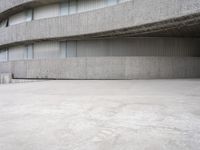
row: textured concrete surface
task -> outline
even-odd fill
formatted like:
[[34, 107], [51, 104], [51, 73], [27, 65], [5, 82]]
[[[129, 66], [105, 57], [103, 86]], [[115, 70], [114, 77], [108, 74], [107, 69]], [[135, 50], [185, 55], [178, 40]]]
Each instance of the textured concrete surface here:
[[6, 62], [0, 63], [0, 73], [12, 73], [14, 76], [14, 78], [35, 78], [61, 79], [146, 79], [169, 78], [200, 78], [200, 57], [87, 57], [80, 57], [78, 58], [59, 59], [47, 60], [40, 60], [20, 61], [16, 61]]
[[200, 80], [137, 80], [133, 81], [50, 81], [4, 85], [0, 85], [0, 149], [3, 150], [134, 150], [198, 150], [200, 146]]
[[0, 84], [6, 84], [11, 83], [12, 75], [11, 73], [0, 73]]
[[[32, 22], [23, 23], [6, 28], [0, 29], [0, 47], [5, 47], [11, 45], [19, 44], [36, 41], [39, 41], [43, 39], [65, 39], [74, 37], [75, 39], [86, 37], [86, 35], [91, 37], [95, 36], [99, 37], [104, 36], [108, 36], [124, 34], [130, 33], [134, 34], [139, 33], [145, 33], [154, 30], [158, 31], [161, 30], [165, 30], [168, 28], [177, 28], [183, 25], [187, 26], [188, 24], [191, 29], [193, 24], [199, 26], [200, 2], [196, 0], [175, 0], [164, 0], [160, 1], [156, 0], [147, 0], [143, 1], [139, 0], [135, 0], [123, 3], [114, 6], [87, 12], [72, 15], [31, 21]], [[193, 30], [195, 34], [197, 30]], [[188, 29], [183, 31], [188, 31]]]

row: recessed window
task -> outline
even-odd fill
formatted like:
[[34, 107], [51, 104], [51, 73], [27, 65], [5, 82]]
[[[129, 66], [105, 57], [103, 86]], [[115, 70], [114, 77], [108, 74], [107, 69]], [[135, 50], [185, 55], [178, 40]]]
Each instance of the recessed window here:
[[60, 41], [60, 52], [61, 58], [66, 58], [67, 56], [67, 42], [66, 41], [62, 41], [61, 43]]
[[34, 20], [36, 20], [46, 18], [56, 17], [60, 15], [60, 5], [58, 4], [51, 4], [53, 5], [48, 5], [35, 8], [34, 10], [34, 14], [33, 17], [34, 15]]
[[77, 57], [77, 42], [75, 41], [67, 41], [67, 57]]
[[26, 13], [26, 21], [32, 21], [33, 19], [33, 10], [31, 9], [32, 10], [27, 10]]
[[63, 41], [65, 42], [60, 42], [60, 48], [61, 54], [61, 58], [72, 57], [77, 57], [77, 42], [75, 41]]
[[67, 1], [65, 2], [60, 4], [60, 14], [61, 16], [66, 15], [70, 14], [69, 13], [69, 1]]
[[0, 24], [0, 28], [4, 28], [8, 26], [8, 19], [1, 21]]
[[0, 50], [0, 62], [3, 62], [8, 61], [8, 52], [5, 48], [4, 50]]
[[118, 3], [118, 0], [107, 0], [107, 4], [110, 5], [114, 5]]
[[24, 53], [24, 59], [33, 59], [33, 45], [31, 44], [29, 45], [24, 46], [26, 47]]
[[26, 48], [24, 47], [26, 46], [13, 46], [15, 47], [10, 47], [9, 50], [9, 60], [13, 61], [16, 60], [23, 60], [24, 58], [24, 52]]
[[69, 14], [73, 14], [77, 13], [77, 4], [76, 0], [70, 0], [69, 3], [69, 7], [70, 5], [69, 10]]

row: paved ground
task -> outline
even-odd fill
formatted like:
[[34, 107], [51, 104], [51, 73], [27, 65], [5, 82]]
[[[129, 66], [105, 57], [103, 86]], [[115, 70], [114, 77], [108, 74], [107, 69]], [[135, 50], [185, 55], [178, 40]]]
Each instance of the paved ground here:
[[200, 150], [200, 80], [137, 80], [135, 81], [50, 81], [4, 85], [0, 85], [0, 150]]

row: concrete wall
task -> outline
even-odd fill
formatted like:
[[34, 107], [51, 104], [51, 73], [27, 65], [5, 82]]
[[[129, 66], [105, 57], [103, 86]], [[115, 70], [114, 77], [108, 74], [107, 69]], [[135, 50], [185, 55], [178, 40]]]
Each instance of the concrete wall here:
[[166, 78], [200, 78], [200, 58], [192, 57], [100, 57], [96, 58], [72, 58], [57, 60], [41, 60], [23, 61], [19, 61], [0, 63], [0, 73], [4, 73], [6, 72], [13, 73], [15, 78], [30, 78], [69, 79], [143, 79]]

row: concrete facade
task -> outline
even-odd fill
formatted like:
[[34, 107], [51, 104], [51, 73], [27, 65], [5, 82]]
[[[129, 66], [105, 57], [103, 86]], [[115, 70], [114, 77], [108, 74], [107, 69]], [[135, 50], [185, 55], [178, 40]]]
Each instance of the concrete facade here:
[[200, 23], [200, 2], [196, 0], [165, 0], [161, 1], [155, 0], [97, 0], [93, 1], [89, 0], [71, 0], [67, 1], [49, 0], [1, 0], [0, 5], [0, 73], [12, 73], [15, 78], [42, 78], [65, 79], [117, 79], [162, 78], [196, 78], [200, 77], [199, 73], [200, 67], [199, 61], [200, 53], [199, 49]]
[[[197, 20], [199, 16], [200, 10], [200, 2], [195, 0], [187, 1], [182, 1], [166, 0], [159, 3], [157, 0], [145, 1], [135, 0], [126, 2], [111, 7], [107, 7], [83, 13], [77, 13], [77, 14], [38, 20], [33, 21], [19, 24], [15, 26], [11, 26], [5, 29], [0, 29], [0, 37], [4, 37], [0, 39], [0, 47], [27, 42], [34, 41], [39, 41], [43, 39], [53, 39], [57, 38], [60, 39], [64, 38], [68, 39], [73, 37], [80, 38], [84, 35], [94, 37], [104, 36], [108, 36], [129, 33], [136, 34], [148, 32], [165, 27], [163, 30], [174, 26], [179, 20], [179, 25], [184, 23], [188, 21], [190, 24], [195, 25], [197, 24]], [[159, 22], [166, 21], [168, 20], [168, 23], [159, 24]], [[152, 24], [151, 25], [144, 27], [142, 26], [147, 24]]]
[[9, 72], [13, 72], [14, 78], [45, 79], [45, 78], [52, 79], [145, 79], [168, 78], [198, 78], [200, 75], [200, 68], [199, 70], [200, 63], [200, 59], [197, 57], [93, 57], [89, 58], [71, 58], [65, 59], [43, 60], [16, 61], [0, 63], [0, 73]]

